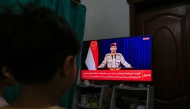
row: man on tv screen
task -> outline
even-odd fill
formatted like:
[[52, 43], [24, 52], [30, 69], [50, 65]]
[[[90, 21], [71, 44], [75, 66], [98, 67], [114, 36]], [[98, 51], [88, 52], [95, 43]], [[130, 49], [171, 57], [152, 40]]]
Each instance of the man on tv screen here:
[[123, 63], [121, 64], [127, 68], [132, 68], [132, 66], [127, 62], [125, 60], [122, 54], [120, 53], [118, 53], [116, 52], [117, 48], [117, 43], [112, 43], [110, 46], [111, 53], [106, 54], [106, 55], [103, 61], [99, 67], [97, 68], [104, 68], [106, 65], [107, 63], [107, 67], [112, 70], [114, 69], [118, 69], [118, 71], [121, 67], [120, 68], [120, 63]]

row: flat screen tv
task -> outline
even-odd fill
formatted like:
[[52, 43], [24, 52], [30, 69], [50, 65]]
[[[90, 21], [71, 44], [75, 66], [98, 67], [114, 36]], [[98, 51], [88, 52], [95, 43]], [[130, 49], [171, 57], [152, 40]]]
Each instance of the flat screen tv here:
[[148, 81], [152, 81], [151, 56], [152, 58], [152, 37], [148, 35], [143, 35], [145, 36], [136, 36], [117, 38], [106, 39], [96, 40], [83, 41], [82, 51], [81, 62], [81, 79], [84, 80], [109, 80], [124, 81], [141, 81], [139, 82]]

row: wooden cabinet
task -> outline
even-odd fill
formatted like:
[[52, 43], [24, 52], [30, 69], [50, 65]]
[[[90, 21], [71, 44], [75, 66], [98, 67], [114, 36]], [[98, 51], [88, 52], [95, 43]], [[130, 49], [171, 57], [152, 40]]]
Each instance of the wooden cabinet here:
[[153, 39], [152, 65], [153, 75], [153, 81], [152, 85], [154, 86], [155, 97], [154, 99], [155, 109], [190, 109], [190, 50], [190, 1], [184, 0], [172, 0], [174, 1], [166, 0], [128, 0], [130, 7], [130, 31], [131, 36], [138, 35], [152, 35]]
[[[73, 104], [74, 109], [108, 109], [109, 107], [110, 100], [109, 99], [109, 95], [108, 86], [106, 85], [100, 85], [90, 86], [82, 85], [78, 85], [77, 88], [75, 97], [74, 102], [74, 106]], [[90, 106], [90, 102], [94, 102], [94, 101], [98, 103], [97, 107], [92, 107]], [[82, 96], [86, 96], [88, 98], [85, 98], [85, 102], [87, 102], [85, 105], [82, 97]]]
[[[116, 109], [116, 108], [120, 109], [120, 107], [116, 105], [118, 104], [123, 105], [124, 105], [124, 103], [117, 103], [116, 99], [117, 100], [121, 98], [125, 100], [124, 101], [126, 102], [126, 107], [129, 109], [131, 104], [137, 105], [135, 106], [141, 105], [141, 107], [145, 107], [147, 109], [154, 109], [154, 87], [151, 87], [147, 88], [149, 87], [139, 88], [131, 87], [119, 86], [115, 86], [113, 90], [113, 92], [111, 102], [111, 108], [109, 109]], [[136, 107], [134, 106], [135, 107], [130, 109], [136, 109]], [[121, 106], [123, 107], [125, 106]]]

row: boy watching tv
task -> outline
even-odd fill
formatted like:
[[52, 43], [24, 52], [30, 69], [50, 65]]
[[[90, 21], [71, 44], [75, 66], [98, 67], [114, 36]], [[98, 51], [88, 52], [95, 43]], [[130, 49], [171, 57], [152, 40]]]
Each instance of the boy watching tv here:
[[0, 25], [1, 23], [0, 28], [0, 108], [4, 106], [9, 105], [6, 100], [2, 97], [2, 93], [5, 87], [8, 86], [14, 86], [18, 83], [17, 82], [11, 73], [7, 66], [3, 61], [3, 59], [2, 55], [4, 52], [4, 50], [7, 46], [7, 41], [8, 43], [11, 37], [10, 33], [12, 26], [16, 23], [17, 17], [14, 15], [9, 15], [9, 17], [5, 17], [9, 14], [7, 13], [2, 13], [0, 16]]
[[[74, 81], [76, 73], [76, 56], [80, 51], [81, 45], [75, 33], [64, 18], [62, 18], [57, 15], [51, 10], [47, 8], [40, 8], [36, 9], [30, 5], [26, 5], [22, 10], [20, 14], [7, 11], [0, 13], [0, 21], [4, 20], [5, 21], [14, 15], [17, 20], [14, 22], [16, 22], [11, 29], [10, 33], [5, 32], [0, 30], [6, 37], [7, 33], [11, 39], [7, 42], [7, 46], [4, 50], [3, 58], [11, 73], [20, 84], [21, 86], [20, 92], [17, 99], [13, 103], [8, 106], [3, 107], [2, 109], [15, 108], [59, 108], [59, 102], [61, 95], [67, 91], [70, 88]], [[4, 13], [7, 16], [1, 17]]]

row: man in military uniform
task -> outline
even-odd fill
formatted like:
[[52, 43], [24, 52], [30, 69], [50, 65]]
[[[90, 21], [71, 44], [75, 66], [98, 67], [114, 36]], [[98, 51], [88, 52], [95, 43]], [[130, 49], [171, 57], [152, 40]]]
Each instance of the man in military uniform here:
[[127, 68], [132, 68], [132, 66], [128, 63], [126, 62], [122, 54], [120, 53], [116, 53], [117, 48], [116, 44], [117, 45], [116, 43], [112, 43], [110, 46], [111, 53], [106, 54], [106, 55], [102, 63], [98, 68], [104, 68], [106, 65], [107, 63], [107, 67], [110, 69], [120, 69], [121, 67], [120, 68], [120, 63], [122, 63], [124, 67], [125, 66]]

